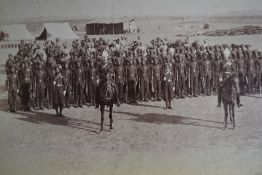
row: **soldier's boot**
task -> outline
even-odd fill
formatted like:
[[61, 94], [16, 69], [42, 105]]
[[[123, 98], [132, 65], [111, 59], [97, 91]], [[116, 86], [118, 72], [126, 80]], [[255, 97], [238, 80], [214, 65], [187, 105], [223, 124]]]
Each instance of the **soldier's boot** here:
[[158, 90], [157, 95], [157, 101], [161, 101], [160, 92]]
[[224, 122], [225, 126], [224, 124], [224, 128], [228, 127], [227, 126], [227, 115], [225, 115]]
[[169, 99], [168, 104], [168, 109], [172, 109], [171, 105], [171, 101]]
[[218, 102], [217, 107], [221, 107], [221, 90], [222, 90], [220, 86], [218, 89]]
[[63, 116], [62, 111], [63, 109], [61, 105], [59, 111], [59, 116], [63, 117], [64, 115]]
[[42, 110], [43, 110], [42, 104], [42, 100], [40, 101], [39, 102], [39, 109]]
[[52, 105], [51, 106], [51, 102], [48, 102], [47, 109], [51, 109]]
[[185, 91], [181, 90], [180, 98], [185, 98], [184, 93], [184, 92]]
[[165, 103], [166, 101], [166, 107], [168, 110], [168, 105], [169, 107], [168, 102], [166, 99]]
[[78, 106], [78, 98], [76, 94], [75, 93], [74, 100], [74, 108], [77, 108]]
[[15, 103], [13, 106], [13, 112], [15, 112], [16, 114], [17, 110], [16, 105]]
[[56, 116], [59, 116], [58, 107], [55, 107], [56, 112]]
[[237, 105], [238, 107], [242, 107], [243, 105], [242, 103], [241, 105], [240, 98], [240, 94], [236, 94], [236, 99]]
[[120, 106], [120, 101], [117, 93], [115, 89], [114, 91], [114, 95], [116, 99], [117, 108], [118, 107]]
[[110, 130], [113, 129], [113, 120], [112, 115], [109, 115], [110, 121]]
[[13, 105], [9, 105], [9, 111], [12, 112], [13, 112]]
[[66, 101], [65, 106], [66, 108], [70, 108], [70, 106], [68, 102], [69, 101]]

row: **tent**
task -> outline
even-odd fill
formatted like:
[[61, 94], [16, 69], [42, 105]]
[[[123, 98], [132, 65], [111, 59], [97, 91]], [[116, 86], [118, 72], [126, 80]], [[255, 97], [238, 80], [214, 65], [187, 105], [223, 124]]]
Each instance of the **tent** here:
[[79, 38], [72, 30], [69, 24], [70, 23], [44, 23], [44, 26], [41, 33], [36, 39], [43, 40], [59, 38], [62, 40], [70, 40], [79, 39]]
[[14, 41], [25, 40], [33, 40], [34, 38], [34, 37], [27, 29], [25, 24], [13, 24], [9, 25], [4, 25], [0, 26], [0, 32], [3, 32], [5, 35], [4, 40]]

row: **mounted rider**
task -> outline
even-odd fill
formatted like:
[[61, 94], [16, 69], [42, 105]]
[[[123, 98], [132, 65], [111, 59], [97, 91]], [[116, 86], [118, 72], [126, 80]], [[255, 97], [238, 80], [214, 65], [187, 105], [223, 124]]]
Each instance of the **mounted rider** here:
[[110, 59], [109, 58], [109, 54], [107, 50], [105, 48], [102, 53], [102, 55], [98, 61], [97, 72], [98, 78], [97, 83], [96, 100], [96, 108], [100, 107], [99, 106], [99, 89], [103, 83], [104, 84], [106, 82], [110, 82], [111, 86], [113, 87], [113, 91], [115, 98], [117, 106], [120, 106], [119, 98], [118, 97], [117, 88], [114, 82], [114, 72], [113, 65]]
[[237, 91], [236, 98], [238, 107], [244, 106], [240, 103], [240, 92], [239, 88], [238, 77], [234, 78], [233, 77], [235, 76], [236, 74], [236, 69], [232, 59], [230, 57], [231, 54], [228, 48], [225, 48], [223, 52], [224, 56], [224, 58], [221, 62], [220, 66], [220, 71], [221, 75], [219, 76], [219, 80], [218, 95], [218, 102], [217, 107], [221, 107], [221, 93], [223, 85], [226, 81], [227, 80], [231, 78], [235, 82], [235, 86]]

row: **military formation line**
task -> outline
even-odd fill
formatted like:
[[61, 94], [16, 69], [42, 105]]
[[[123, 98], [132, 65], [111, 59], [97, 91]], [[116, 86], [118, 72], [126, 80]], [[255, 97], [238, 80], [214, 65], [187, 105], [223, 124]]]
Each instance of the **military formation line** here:
[[[144, 44], [140, 39], [127, 43], [127, 38], [123, 37], [116, 40], [105, 40], [101, 38], [97, 39], [85, 36], [83, 40], [76, 40], [72, 42], [72, 47], [69, 51], [67, 46], [57, 38], [56, 40], [40, 42], [32, 42], [26, 43], [21, 41], [18, 52], [14, 56], [10, 54], [5, 66], [7, 76], [6, 83], [6, 87], [8, 91], [8, 101], [11, 112], [17, 112], [17, 103], [18, 97], [20, 97], [23, 110], [38, 110], [55, 108], [58, 115], [62, 115], [62, 109], [65, 107], [83, 107], [83, 105], [98, 107], [97, 100], [97, 91], [101, 80], [110, 74], [115, 84], [115, 90], [118, 97], [117, 103], [137, 103], [143, 101], [160, 101], [164, 99], [167, 108], [172, 108], [171, 102], [173, 98], [196, 97], [200, 95], [211, 95], [218, 94], [218, 107], [221, 103], [219, 95], [219, 88], [222, 81], [228, 76], [232, 74], [237, 74], [239, 89], [237, 106], [241, 106], [239, 96], [247, 94], [261, 93], [262, 88], [262, 52], [255, 50], [251, 50], [249, 45], [242, 45], [228, 44], [209, 46], [211, 45], [201, 45], [197, 42], [191, 43], [179, 40], [172, 42], [159, 38], [154, 39], [148, 44]], [[103, 67], [110, 64], [112, 68], [110, 72], [103, 72]]]

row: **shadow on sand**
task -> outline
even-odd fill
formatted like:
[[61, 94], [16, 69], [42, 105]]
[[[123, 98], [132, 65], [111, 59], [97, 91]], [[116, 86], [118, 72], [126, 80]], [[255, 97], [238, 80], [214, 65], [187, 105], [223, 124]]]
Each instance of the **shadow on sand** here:
[[249, 95], [245, 95], [245, 97], [258, 98], [262, 98], [261, 96]]
[[131, 106], [135, 106], [148, 107], [156, 108], [165, 109], [164, 107], [158, 106], [147, 104], [142, 104], [136, 103], [138, 104], [130, 104]]
[[73, 128], [79, 129], [80, 130], [84, 130], [93, 133], [99, 134], [99, 132], [97, 132], [98, 128], [94, 126], [100, 126], [99, 124], [91, 121], [79, 119], [77, 119], [65, 116], [63, 117], [59, 117], [55, 115], [47, 113], [35, 111], [31, 112], [26, 112], [18, 111], [17, 114], [27, 117], [25, 118], [18, 118], [18, 120], [29, 122], [36, 124], [41, 124], [45, 123], [53, 125], [59, 125], [68, 127]]
[[[189, 117], [185, 117], [181, 116], [164, 114], [154, 113], [139, 114], [128, 112], [119, 111], [115, 112], [115, 111], [112, 113], [124, 114], [129, 115], [135, 117], [135, 118], [130, 119], [130, 120], [138, 122], [142, 122], [158, 124], [178, 124], [196, 126], [210, 128], [219, 129], [223, 130], [223, 127], [213, 126], [214, 125], [220, 124], [221, 126], [223, 123], [224, 122], [213, 121], [209, 120], [199, 119]], [[206, 124], [209, 123], [211, 124]]]

